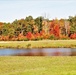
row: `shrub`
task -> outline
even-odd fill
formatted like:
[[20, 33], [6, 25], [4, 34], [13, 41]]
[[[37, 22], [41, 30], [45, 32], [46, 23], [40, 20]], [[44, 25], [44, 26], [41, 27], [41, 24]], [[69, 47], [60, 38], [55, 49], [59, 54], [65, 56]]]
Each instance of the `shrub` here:
[[54, 34], [50, 35], [49, 39], [53, 40], [56, 39], [54, 35], [52, 35]]
[[66, 35], [62, 35], [61, 34], [60, 39], [65, 40], [69, 39], [70, 38]]
[[76, 33], [72, 34], [70, 36], [71, 39], [76, 39]]

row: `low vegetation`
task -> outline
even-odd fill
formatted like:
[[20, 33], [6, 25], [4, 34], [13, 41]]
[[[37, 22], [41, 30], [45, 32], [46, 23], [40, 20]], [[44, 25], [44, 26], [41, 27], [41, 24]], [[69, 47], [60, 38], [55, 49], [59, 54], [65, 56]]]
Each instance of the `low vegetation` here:
[[0, 60], [0, 75], [76, 75], [76, 57], [70, 57], [72, 56], [66, 57], [16, 57], [18, 56], [14, 57], [16, 56], [12, 57], [8, 56], [10, 57], [2, 57], [1, 55]]
[[0, 48], [76, 48], [76, 40], [43, 40], [39, 41], [1, 41], [0, 44]]

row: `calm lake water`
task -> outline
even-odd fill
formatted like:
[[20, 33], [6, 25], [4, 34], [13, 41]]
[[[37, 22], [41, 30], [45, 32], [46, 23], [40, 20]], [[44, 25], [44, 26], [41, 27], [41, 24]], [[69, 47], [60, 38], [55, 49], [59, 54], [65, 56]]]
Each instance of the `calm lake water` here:
[[76, 56], [76, 48], [39, 48], [37, 49], [0, 49], [0, 56]]

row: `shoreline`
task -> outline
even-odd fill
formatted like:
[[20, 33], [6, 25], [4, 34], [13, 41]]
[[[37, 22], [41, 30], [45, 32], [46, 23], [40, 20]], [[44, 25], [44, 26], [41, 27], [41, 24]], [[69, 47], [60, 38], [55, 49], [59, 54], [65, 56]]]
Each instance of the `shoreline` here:
[[37, 41], [0, 41], [0, 48], [25, 48], [23, 49], [28, 48], [76, 48], [76, 40], [41, 40]]

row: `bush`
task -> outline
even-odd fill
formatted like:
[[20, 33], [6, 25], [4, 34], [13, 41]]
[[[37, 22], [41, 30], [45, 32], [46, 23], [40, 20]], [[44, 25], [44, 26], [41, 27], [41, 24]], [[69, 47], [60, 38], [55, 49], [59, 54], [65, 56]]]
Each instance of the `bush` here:
[[76, 33], [72, 34], [70, 36], [71, 39], [76, 39]]
[[60, 38], [62, 40], [66, 40], [70, 38], [66, 35], [61, 35]]
[[27, 48], [30, 48], [31, 46], [31, 44], [27, 44]]
[[52, 34], [53, 35], [50, 35], [49, 39], [54, 40], [57, 38]]

